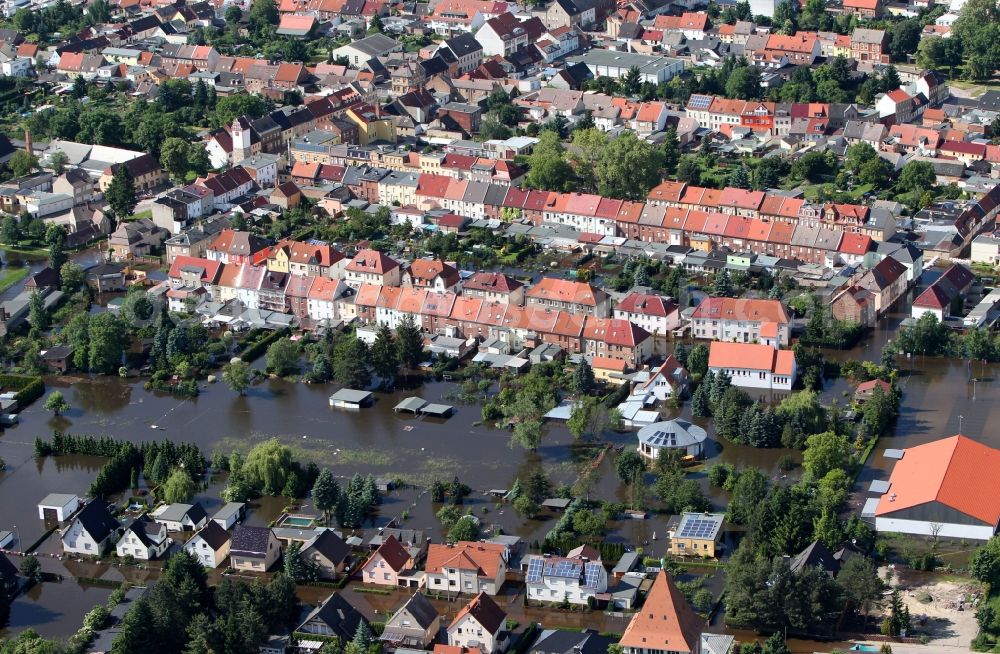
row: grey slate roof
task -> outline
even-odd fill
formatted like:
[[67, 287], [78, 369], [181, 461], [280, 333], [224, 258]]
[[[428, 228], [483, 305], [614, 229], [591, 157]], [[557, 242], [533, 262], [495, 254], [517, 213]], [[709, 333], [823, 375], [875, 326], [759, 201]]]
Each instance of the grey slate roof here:
[[101, 500], [93, 500], [78, 514], [76, 519], [80, 521], [84, 529], [96, 542], [100, 543], [121, 526], [118, 520], [112, 516], [108, 509], [108, 505]]
[[265, 527], [253, 527], [242, 525], [235, 530], [232, 538], [231, 547], [231, 553], [243, 556], [259, 557], [263, 557], [266, 553], [271, 530]]

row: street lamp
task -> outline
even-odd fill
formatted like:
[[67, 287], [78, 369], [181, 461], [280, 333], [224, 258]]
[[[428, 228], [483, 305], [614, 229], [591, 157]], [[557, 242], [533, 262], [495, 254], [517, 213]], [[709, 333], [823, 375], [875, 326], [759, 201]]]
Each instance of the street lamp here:
[[964, 415], [959, 414], [960, 424], [959, 434], [963, 433], [963, 429], [962, 428], [964, 419]]
[[17, 526], [18, 525], [13, 525], [13, 528], [15, 532], [15, 536], [17, 541], [17, 545], [18, 549], [14, 551], [20, 554], [21, 550], [21, 548], [20, 550], [22, 544], [20, 539], [19, 530]]

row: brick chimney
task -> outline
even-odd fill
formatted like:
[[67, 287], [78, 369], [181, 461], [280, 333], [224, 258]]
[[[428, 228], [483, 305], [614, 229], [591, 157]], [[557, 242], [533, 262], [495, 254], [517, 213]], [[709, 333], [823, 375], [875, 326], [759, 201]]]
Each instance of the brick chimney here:
[[33, 155], [33, 149], [32, 138], [31, 133], [29, 129], [25, 129], [24, 133], [25, 149], [27, 153]]

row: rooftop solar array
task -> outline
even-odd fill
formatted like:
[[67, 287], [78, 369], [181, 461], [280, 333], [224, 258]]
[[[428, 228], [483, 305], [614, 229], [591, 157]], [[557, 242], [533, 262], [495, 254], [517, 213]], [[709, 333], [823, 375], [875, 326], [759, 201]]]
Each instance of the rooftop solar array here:
[[550, 559], [545, 562], [544, 569], [544, 575], [548, 576], [566, 578], [579, 578], [583, 564], [579, 561], [560, 559]]
[[675, 447], [677, 444], [677, 436], [675, 432], [656, 431], [653, 435], [648, 436], [646, 440], [649, 444], [659, 446]]
[[693, 95], [689, 97], [688, 107], [695, 109], [706, 109], [710, 107], [713, 98], [711, 96], [703, 95]]
[[596, 562], [590, 562], [585, 565], [585, 577], [584, 586], [590, 588], [597, 588], [599, 582], [600, 574], [603, 564]]
[[539, 558], [530, 558], [528, 565], [528, 569], [526, 575], [526, 582], [533, 583], [540, 583], [542, 580], [543, 559]]
[[688, 517], [686, 515], [680, 526], [677, 537], [684, 538], [709, 539], [714, 539], [721, 525], [721, 520], [716, 518], [702, 517]]

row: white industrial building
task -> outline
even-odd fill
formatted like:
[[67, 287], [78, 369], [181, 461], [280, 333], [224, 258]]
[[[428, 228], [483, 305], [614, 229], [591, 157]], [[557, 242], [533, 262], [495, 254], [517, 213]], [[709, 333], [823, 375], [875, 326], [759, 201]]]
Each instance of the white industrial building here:
[[888, 483], [882, 482], [877, 488], [881, 496], [867, 501], [863, 516], [874, 519], [876, 531], [903, 533], [958, 539], [988, 540], [996, 533], [1000, 519], [1000, 485], [996, 480], [996, 472], [1000, 467], [1000, 451], [990, 447], [961, 434], [901, 451]]

